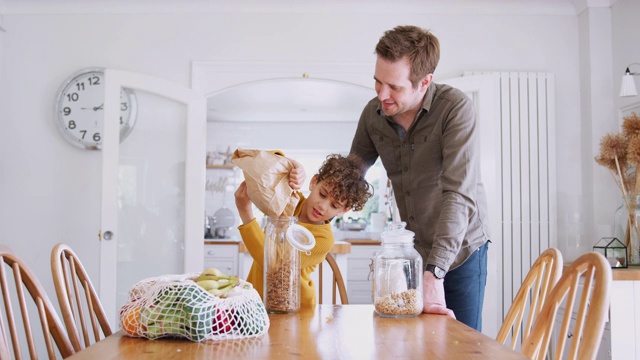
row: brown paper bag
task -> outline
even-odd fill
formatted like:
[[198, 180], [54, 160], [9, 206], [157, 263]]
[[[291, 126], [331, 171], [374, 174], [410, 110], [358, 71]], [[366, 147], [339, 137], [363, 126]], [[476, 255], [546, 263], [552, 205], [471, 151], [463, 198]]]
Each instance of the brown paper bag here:
[[269, 151], [259, 150], [238, 149], [234, 151], [231, 162], [243, 170], [245, 180], [247, 185], [248, 195], [257, 208], [268, 216], [293, 216], [296, 206], [300, 199], [298, 193], [289, 186], [289, 173], [294, 167], [292, 162], [278, 152], [274, 153]]

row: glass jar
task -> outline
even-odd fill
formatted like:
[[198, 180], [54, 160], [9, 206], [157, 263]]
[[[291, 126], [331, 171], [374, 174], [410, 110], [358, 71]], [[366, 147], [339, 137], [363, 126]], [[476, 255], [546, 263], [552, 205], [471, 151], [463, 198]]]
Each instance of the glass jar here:
[[423, 308], [423, 277], [422, 258], [414, 247], [414, 233], [405, 229], [406, 223], [391, 223], [386, 231], [381, 234], [382, 248], [376, 255], [374, 259], [373, 286], [373, 301], [376, 313], [383, 317], [414, 317], [421, 313]]
[[[623, 197], [622, 205], [615, 211], [614, 230], [614, 235], [620, 242], [626, 246], [628, 255], [627, 264], [630, 265], [640, 265], [640, 196], [630, 196]], [[631, 215], [629, 215], [629, 207], [631, 210]]]
[[298, 218], [291, 216], [283, 216], [279, 217], [268, 217], [265, 229], [264, 250], [264, 292], [263, 297], [267, 313], [296, 313], [300, 308], [300, 252], [309, 252], [315, 245], [315, 238], [307, 229], [297, 224]]

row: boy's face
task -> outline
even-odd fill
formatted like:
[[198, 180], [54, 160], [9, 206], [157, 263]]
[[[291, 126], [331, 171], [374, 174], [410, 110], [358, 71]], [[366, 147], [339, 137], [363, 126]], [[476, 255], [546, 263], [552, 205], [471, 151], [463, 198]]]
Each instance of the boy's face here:
[[310, 182], [309, 188], [311, 192], [307, 199], [305, 206], [302, 210], [308, 223], [321, 223], [332, 218], [343, 214], [346, 210], [346, 201], [338, 201], [329, 195], [333, 187], [327, 184], [324, 181], [317, 183], [317, 176], [314, 175]]

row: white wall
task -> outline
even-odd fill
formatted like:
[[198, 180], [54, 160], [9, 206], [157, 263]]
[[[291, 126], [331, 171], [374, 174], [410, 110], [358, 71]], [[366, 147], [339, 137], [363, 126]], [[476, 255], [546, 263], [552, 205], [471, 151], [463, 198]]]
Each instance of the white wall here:
[[[79, 150], [66, 143], [58, 133], [53, 120], [53, 99], [58, 86], [67, 75], [83, 67], [102, 66], [145, 73], [189, 86], [192, 61], [371, 62], [375, 44], [383, 31], [400, 24], [415, 24], [431, 29], [440, 39], [442, 47], [441, 63], [436, 72], [436, 80], [458, 76], [465, 70], [543, 71], [555, 73], [557, 114], [557, 151], [559, 204], [563, 198], [579, 198], [586, 189], [581, 187], [583, 172], [579, 148], [581, 123], [578, 36], [578, 17], [571, 14], [549, 15], [458, 15], [449, 13], [429, 14], [426, 9], [415, 5], [388, 12], [362, 9], [348, 13], [316, 12], [279, 12], [275, 9], [261, 13], [244, 12], [188, 14], [37, 14], [33, 15], [5, 14], [0, 54], [4, 54], [3, 74], [0, 90], [3, 100], [0, 116], [4, 129], [0, 133], [0, 242], [9, 244], [34, 267], [49, 292], [53, 293], [49, 272], [49, 252], [56, 242], [68, 242], [84, 260], [93, 281], [98, 279], [99, 244], [97, 238], [100, 215], [101, 153]], [[567, 231], [560, 229], [559, 240]]]

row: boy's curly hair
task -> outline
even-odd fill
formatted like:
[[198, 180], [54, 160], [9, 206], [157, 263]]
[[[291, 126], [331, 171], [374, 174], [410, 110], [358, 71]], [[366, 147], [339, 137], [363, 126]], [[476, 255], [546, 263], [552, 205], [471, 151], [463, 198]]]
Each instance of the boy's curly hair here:
[[365, 180], [364, 175], [365, 164], [360, 158], [354, 155], [344, 156], [337, 154], [329, 154], [326, 159], [316, 174], [318, 183], [323, 181], [328, 185], [333, 187], [330, 196], [341, 202], [346, 200], [346, 209], [350, 209], [359, 211], [363, 209], [367, 201], [373, 194], [373, 186]]

